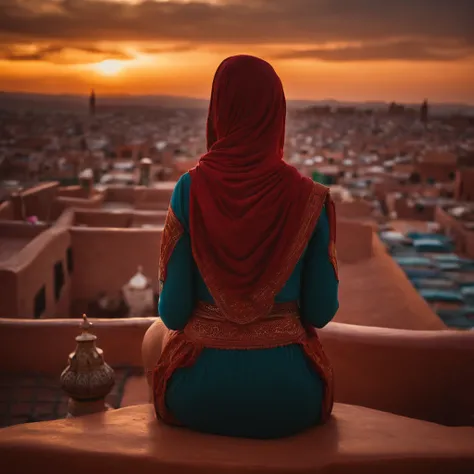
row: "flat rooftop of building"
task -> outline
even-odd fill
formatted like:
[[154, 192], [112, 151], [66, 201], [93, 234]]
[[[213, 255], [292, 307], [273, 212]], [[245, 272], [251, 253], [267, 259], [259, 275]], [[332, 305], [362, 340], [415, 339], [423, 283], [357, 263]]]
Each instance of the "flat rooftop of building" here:
[[395, 231], [405, 234], [412, 231], [425, 233], [426, 232], [430, 232], [429, 225], [430, 223], [426, 221], [406, 220], [393, 220], [388, 223]]
[[19, 253], [28, 243], [32, 241], [34, 237], [0, 237], [0, 265], [8, 260], [13, 256]]
[[134, 209], [134, 207], [131, 203], [123, 202], [107, 201], [102, 204], [102, 209], [109, 210], [130, 210]]
[[340, 308], [335, 318], [336, 322], [385, 328], [420, 330], [446, 330], [446, 326], [417, 292], [405, 275], [402, 270], [385, 250], [382, 243], [374, 235], [374, 257], [354, 264], [340, 264], [340, 285], [339, 294]]

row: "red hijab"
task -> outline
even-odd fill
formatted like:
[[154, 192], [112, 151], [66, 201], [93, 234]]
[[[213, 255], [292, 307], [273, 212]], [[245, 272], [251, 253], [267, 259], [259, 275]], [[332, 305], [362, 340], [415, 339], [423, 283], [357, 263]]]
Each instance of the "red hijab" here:
[[190, 193], [190, 231], [193, 255], [202, 276], [217, 305], [227, 319], [239, 323], [248, 323], [269, 314], [276, 296], [292, 273], [307, 244], [319, 215], [308, 216], [308, 206], [314, 191], [314, 183], [283, 161], [286, 107], [285, 97], [281, 81], [270, 64], [253, 56], [234, 56], [223, 61], [217, 70], [213, 83], [207, 123], [207, 152], [190, 172], [192, 179]]

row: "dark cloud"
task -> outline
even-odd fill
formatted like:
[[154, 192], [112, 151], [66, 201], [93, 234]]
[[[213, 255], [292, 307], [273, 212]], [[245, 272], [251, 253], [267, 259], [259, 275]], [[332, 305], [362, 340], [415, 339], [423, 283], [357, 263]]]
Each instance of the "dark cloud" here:
[[183, 45], [176, 45], [165, 47], [143, 47], [139, 49], [142, 53], [158, 55], [159, 54], [175, 53], [179, 53], [191, 51], [196, 49], [196, 46], [192, 44], [187, 44]]
[[[106, 0], [0, 0], [0, 41], [9, 42], [27, 39], [31, 41], [87, 41], [184, 42], [194, 45], [226, 43], [245, 44], [308, 44], [319, 45], [330, 42], [354, 42], [371, 43], [389, 40], [423, 40], [425, 45], [435, 40], [455, 43], [459, 49], [474, 45], [474, 30], [472, 23], [474, 16], [474, 0], [245, 0], [232, 0], [213, 3], [198, 0], [185, 3], [178, 1], [159, 2], [145, 0], [140, 3], [119, 3]], [[429, 58], [437, 55], [427, 47], [418, 49], [418, 59]], [[344, 55], [343, 49], [330, 59], [329, 54], [315, 47], [315, 57], [326, 55], [327, 60], [337, 60], [337, 54]], [[345, 47], [345, 54], [357, 56], [360, 51]], [[374, 56], [383, 55], [383, 47], [371, 51]], [[393, 55], [394, 50], [387, 47], [384, 51]], [[403, 51], [398, 49], [396, 57], [403, 57]], [[406, 49], [405, 53], [408, 58], [414, 54]]]
[[427, 43], [412, 41], [399, 41], [397, 42], [382, 44], [366, 44], [355, 46], [347, 46], [334, 49], [315, 48], [315, 49], [285, 51], [280, 54], [274, 56], [275, 59], [315, 59], [323, 61], [342, 61], [346, 62], [351, 61], [365, 61], [369, 60], [376, 61], [394, 60], [415, 61], [452, 61], [474, 57], [474, 48], [447, 47], [448, 45], [435, 46], [431, 44]]
[[[12, 61], [45, 61], [57, 64], [73, 64], [88, 63], [105, 59], [130, 59], [130, 56], [119, 50], [99, 48], [94, 46], [65, 46], [51, 45], [38, 47], [31, 51], [26, 51], [21, 47], [0, 46], [0, 59]], [[76, 56], [74, 59], [63, 54], [68, 52], [75, 52]], [[82, 61], [77, 55], [77, 53], [82, 53]]]

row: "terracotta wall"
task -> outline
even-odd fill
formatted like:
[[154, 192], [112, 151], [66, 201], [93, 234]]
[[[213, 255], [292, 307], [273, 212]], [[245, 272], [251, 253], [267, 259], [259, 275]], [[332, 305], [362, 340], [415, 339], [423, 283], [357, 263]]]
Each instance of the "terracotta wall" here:
[[142, 212], [126, 211], [114, 212], [98, 210], [91, 210], [87, 211], [83, 210], [77, 210], [75, 213], [74, 225], [79, 226], [83, 225], [91, 227], [98, 227], [105, 228], [110, 227], [117, 228], [121, 228], [144, 225], [146, 224], [163, 225], [166, 217], [166, 211], [146, 211]]
[[133, 204], [135, 200], [135, 188], [131, 186], [107, 186], [105, 193], [105, 201], [108, 202], [112, 201], [113, 202], [122, 202], [126, 203]]
[[457, 171], [456, 178], [455, 195], [457, 200], [466, 201], [474, 201], [474, 167], [468, 168], [463, 168]]
[[91, 198], [60, 197], [56, 199], [53, 205], [52, 213], [53, 219], [57, 219], [65, 209], [71, 208], [84, 209], [97, 209], [101, 208], [104, 200], [104, 195], [101, 193], [93, 195]]
[[[15, 272], [8, 268], [0, 268], [0, 318], [12, 318], [18, 316], [17, 284], [17, 281]], [[1, 329], [0, 331], [0, 337], [1, 335]]]
[[466, 255], [470, 257], [470, 258], [474, 258], [474, 230], [467, 230], [466, 233]]
[[13, 205], [12, 205], [11, 201], [6, 201], [1, 204], [0, 205], [0, 219], [3, 220], [12, 220], [15, 218]]
[[160, 188], [136, 188], [135, 204], [135, 208], [140, 209], [167, 209], [170, 201], [173, 189], [164, 186]]
[[[39, 321], [32, 320], [0, 319], [0, 373], [11, 373], [34, 372], [58, 377], [67, 364], [67, 356], [76, 346], [75, 337], [80, 334], [80, 319], [59, 319]], [[141, 367], [142, 363], [141, 350], [141, 345], [145, 332], [156, 318], [134, 318], [132, 319], [118, 319], [92, 320], [94, 327], [93, 331], [98, 337], [97, 346], [104, 350], [105, 359], [107, 363], [113, 366], [124, 366]]]
[[144, 272], [152, 281], [155, 288], [157, 287], [158, 277], [158, 267], [161, 237], [161, 229], [114, 229], [74, 227], [70, 230], [75, 263], [73, 278], [73, 300], [90, 300], [96, 297], [101, 291], [114, 292], [121, 289], [137, 271], [138, 266], [143, 266]]
[[453, 175], [456, 171], [456, 166], [455, 162], [451, 163], [438, 163], [420, 162], [415, 165], [415, 169], [417, 173], [419, 173], [421, 180], [425, 182], [430, 179], [433, 179], [438, 182], [449, 182], [453, 180]]
[[86, 190], [82, 187], [78, 185], [73, 185], [75, 186], [68, 186], [60, 187], [58, 191], [58, 196], [61, 197], [84, 198], [88, 198], [88, 194]]
[[446, 233], [453, 238], [458, 252], [474, 259], [474, 232], [466, 229], [463, 222], [458, 220], [452, 216], [441, 207], [437, 207], [435, 213], [435, 220]]
[[56, 182], [49, 182], [38, 185], [23, 192], [18, 196], [12, 196], [12, 203], [14, 207], [16, 219], [21, 219], [21, 207], [23, 203], [25, 213], [25, 217], [32, 216], [36, 216], [43, 221], [49, 221], [51, 217], [52, 205], [58, 194], [59, 184]]
[[[9, 274], [7, 281], [14, 279], [15, 283], [8, 282], [12, 289], [2, 299], [0, 306], [0, 314], [5, 317], [30, 318], [35, 317], [35, 297], [39, 302], [42, 298], [41, 294], [44, 290], [44, 310], [38, 316], [42, 318], [67, 317], [69, 313], [71, 282], [67, 266], [67, 250], [70, 246], [70, 237], [67, 229], [54, 227], [43, 232], [33, 240], [18, 253], [15, 259], [6, 263], [10, 266], [3, 268]], [[63, 284], [57, 299], [55, 295], [55, 264], [62, 265], [62, 276]], [[15, 313], [9, 312], [15, 307]]]
[[474, 426], [474, 332], [460, 331], [416, 331], [373, 328], [332, 323], [320, 332], [322, 341], [335, 370], [336, 400], [343, 403], [355, 404], [403, 415], [444, 424]]
[[92, 211], [77, 210], [75, 213], [74, 226], [83, 226], [107, 228], [124, 228], [130, 226], [133, 218], [133, 212], [127, 212]]
[[38, 224], [34, 225], [26, 222], [20, 221], [0, 221], [0, 234], [2, 237], [19, 238], [28, 238], [33, 239], [49, 228], [50, 228], [49, 224]]
[[[415, 418], [451, 425], [474, 425], [474, 333], [453, 331], [417, 331], [373, 328], [335, 323], [331, 323], [319, 332], [323, 345], [333, 365], [335, 376], [336, 401], [373, 408]], [[35, 371], [57, 376], [65, 366], [68, 354], [75, 346], [74, 338], [79, 332], [77, 320], [32, 321], [0, 320], [0, 372]], [[141, 366], [141, 344], [144, 334], [155, 318], [141, 318], [120, 320], [93, 320], [98, 338], [98, 344], [104, 351], [106, 361], [112, 365]], [[43, 357], [35, 357], [40, 352]]]
[[370, 258], [373, 253], [372, 245], [373, 231], [372, 226], [343, 219], [337, 219], [337, 239], [336, 243], [338, 256], [338, 259], [342, 262], [352, 263]]
[[159, 211], [141, 212], [137, 212], [133, 214], [132, 226], [136, 227], [140, 227], [144, 225], [164, 226], [165, 221], [167, 213], [167, 210], [157, 210]]
[[408, 205], [409, 198], [399, 197], [395, 194], [389, 194], [386, 198], [386, 203], [390, 212], [396, 212], [398, 219], [407, 220], [432, 221], [434, 220], [435, 212], [435, 205], [419, 207]]
[[373, 209], [370, 203], [360, 200], [361, 201], [343, 202], [335, 202], [336, 206], [337, 216], [341, 218], [346, 218], [350, 219], [359, 218], [370, 218], [372, 214]]
[[108, 186], [105, 195], [105, 202], [120, 202], [127, 203], [138, 209], [152, 210], [163, 209], [167, 209], [175, 183], [176, 182], [165, 182], [153, 187], [138, 186], [134, 187], [114, 186]]

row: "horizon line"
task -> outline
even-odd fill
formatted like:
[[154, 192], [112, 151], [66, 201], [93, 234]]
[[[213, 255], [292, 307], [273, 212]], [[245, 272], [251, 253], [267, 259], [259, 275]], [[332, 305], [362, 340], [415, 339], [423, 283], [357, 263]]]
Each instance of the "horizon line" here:
[[[474, 107], [474, 102], [469, 102], [431, 101], [427, 98], [422, 99], [418, 102], [402, 101], [382, 99], [363, 100], [343, 100], [332, 98], [310, 99], [294, 99], [288, 96], [286, 101], [297, 102], [331, 102], [357, 104], [389, 104], [394, 103], [402, 105], [409, 105], [422, 104], [425, 99], [429, 104], [443, 106], [453, 106]], [[209, 101], [208, 97], [180, 95], [162, 93], [150, 94], [120, 93], [96, 93], [96, 97], [113, 97], [117, 98], [122, 97], [138, 98], [143, 97], [163, 97], [179, 99], [183, 99], [201, 101]], [[50, 97], [89, 97], [91, 92], [83, 93], [78, 92], [74, 93], [60, 92], [55, 93], [43, 92], [36, 92], [16, 90], [0, 90], [0, 94], [36, 95]]]

